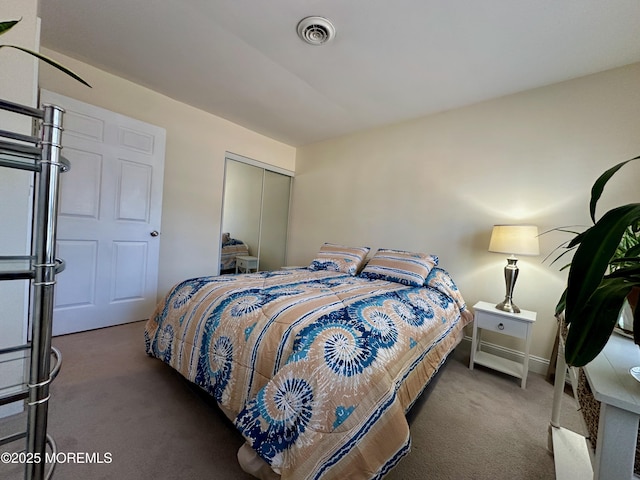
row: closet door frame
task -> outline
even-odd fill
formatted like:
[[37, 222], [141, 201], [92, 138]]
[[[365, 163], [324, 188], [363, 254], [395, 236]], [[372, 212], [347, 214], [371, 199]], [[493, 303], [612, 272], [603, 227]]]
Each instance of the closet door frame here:
[[[222, 208], [221, 212], [220, 231], [218, 237], [220, 244], [219, 248], [220, 256], [222, 246], [221, 239], [224, 228], [225, 202], [225, 195], [227, 176], [227, 161], [231, 160], [253, 166], [263, 169], [261, 189], [260, 214], [260, 218], [258, 236], [258, 251], [256, 256], [260, 259], [260, 248], [262, 241], [262, 224], [264, 197], [265, 171], [269, 171], [290, 177], [289, 194], [289, 202], [287, 216], [287, 226], [285, 250], [285, 259], [286, 257], [289, 241], [289, 224], [291, 212], [291, 200], [292, 196], [293, 180], [295, 176], [295, 172], [269, 164], [227, 151], [225, 154], [225, 163], [224, 168]], [[220, 262], [218, 261], [217, 270], [220, 274]]]

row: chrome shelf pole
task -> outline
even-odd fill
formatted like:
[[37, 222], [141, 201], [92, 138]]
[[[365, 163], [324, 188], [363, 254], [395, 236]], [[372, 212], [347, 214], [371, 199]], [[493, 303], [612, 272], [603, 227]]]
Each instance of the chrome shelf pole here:
[[28, 414], [27, 453], [33, 454], [33, 458], [41, 458], [40, 462], [26, 464], [25, 480], [43, 480], [51, 475], [45, 475], [45, 464], [47, 441], [47, 426], [49, 391], [51, 379], [50, 367], [52, 326], [54, 302], [54, 289], [56, 281], [56, 260], [55, 256], [57, 215], [59, 198], [59, 177], [65, 166], [61, 160], [62, 108], [55, 106], [45, 105], [41, 142], [42, 154], [36, 196], [36, 226], [34, 234], [34, 253], [33, 310], [31, 361], [28, 386], [29, 392], [27, 407]]

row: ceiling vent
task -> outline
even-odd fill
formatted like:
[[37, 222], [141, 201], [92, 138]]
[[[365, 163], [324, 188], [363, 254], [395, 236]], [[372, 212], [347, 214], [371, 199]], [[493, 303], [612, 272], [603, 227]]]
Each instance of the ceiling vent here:
[[316, 46], [322, 45], [332, 40], [335, 36], [335, 28], [331, 22], [325, 18], [317, 16], [311, 16], [303, 19], [298, 23], [297, 30], [299, 37], [308, 44]]

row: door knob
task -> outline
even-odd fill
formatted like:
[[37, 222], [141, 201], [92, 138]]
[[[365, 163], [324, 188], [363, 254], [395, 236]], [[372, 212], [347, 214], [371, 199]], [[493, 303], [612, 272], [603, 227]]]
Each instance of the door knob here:
[[149, 234], [153, 237], [157, 237], [159, 234], [160, 233], [156, 230], [153, 231]]

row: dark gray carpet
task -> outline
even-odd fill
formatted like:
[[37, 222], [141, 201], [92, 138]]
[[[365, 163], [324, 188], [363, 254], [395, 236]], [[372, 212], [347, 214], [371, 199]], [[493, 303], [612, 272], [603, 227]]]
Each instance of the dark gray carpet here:
[[[231, 424], [207, 398], [166, 365], [144, 354], [143, 322], [131, 324], [54, 338], [53, 343], [62, 351], [64, 360], [61, 372], [51, 388], [49, 430], [63, 454], [96, 454], [96, 459], [111, 459], [110, 463], [94, 464], [68, 461], [57, 466], [54, 480], [220, 479], [229, 480], [251, 478], [242, 471], [236, 462], [236, 453], [243, 440]], [[519, 380], [480, 368], [470, 371], [467, 367], [468, 355], [456, 352], [411, 412], [412, 450], [386, 478], [393, 480], [495, 479], [526, 480], [555, 478], [552, 456], [547, 452], [547, 429], [551, 412], [553, 388], [541, 375], [530, 374], [526, 391], [519, 388]], [[563, 424], [579, 432], [581, 425], [572, 397], [564, 396]], [[6, 471], [0, 465], [0, 477], [9, 478]]]

